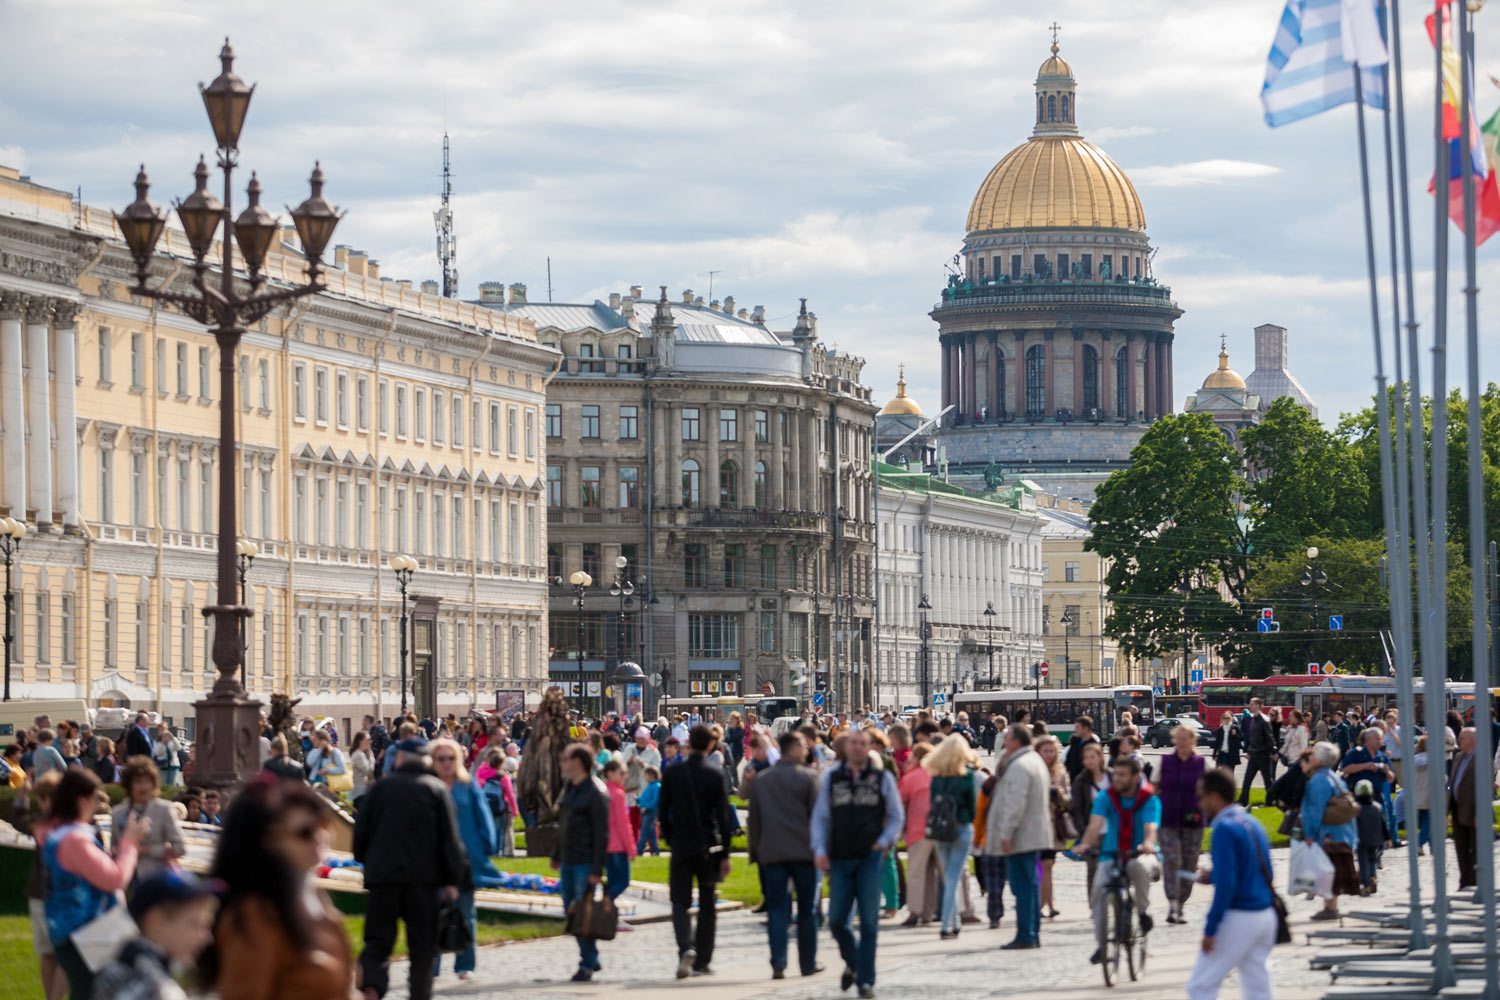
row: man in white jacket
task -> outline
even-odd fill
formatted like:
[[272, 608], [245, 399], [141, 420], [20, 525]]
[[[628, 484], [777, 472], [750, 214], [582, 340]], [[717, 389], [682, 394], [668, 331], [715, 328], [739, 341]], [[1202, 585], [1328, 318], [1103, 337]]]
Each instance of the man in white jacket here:
[[993, 854], [995, 846], [1005, 858], [1006, 879], [1015, 899], [1017, 929], [1015, 938], [1001, 947], [1008, 950], [1039, 948], [1040, 896], [1037, 876], [1038, 852], [1055, 849], [1049, 797], [1050, 781], [1047, 767], [1032, 747], [1032, 732], [1026, 725], [1018, 723], [1006, 728], [1003, 739], [1005, 762], [986, 819], [986, 850]]

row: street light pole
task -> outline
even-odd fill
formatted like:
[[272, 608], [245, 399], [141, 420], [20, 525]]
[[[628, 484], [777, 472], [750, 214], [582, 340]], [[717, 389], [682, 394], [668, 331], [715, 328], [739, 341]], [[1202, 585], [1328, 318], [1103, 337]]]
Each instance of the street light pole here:
[[932, 607], [926, 594], [922, 594], [918, 606], [920, 615], [921, 663], [920, 696], [921, 694], [921, 707], [928, 707], [930, 700], [931, 675], [930, 664], [929, 641], [931, 629], [928, 614]]
[[[581, 698], [586, 698], [586, 683], [584, 679], [585, 649], [584, 607], [586, 589], [593, 584], [593, 576], [581, 570], [572, 573], [568, 582], [573, 587], [577, 616], [577, 628], [576, 633], [579, 682], [581, 686]], [[559, 587], [564, 586], [562, 578], [558, 577], [554, 582]], [[602, 689], [598, 704], [601, 710], [598, 714], [602, 715]]]
[[619, 612], [617, 621], [616, 652], [616, 670], [620, 668], [625, 661], [625, 636], [626, 610], [632, 603], [632, 596], [635, 590], [635, 584], [626, 575], [629, 560], [621, 554], [615, 561], [615, 578], [610, 589], [610, 595], [619, 599]]
[[1070, 668], [1071, 664], [1069, 640], [1069, 629], [1073, 624], [1073, 620], [1065, 605], [1063, 614], [1058, 622], [1063, 628], [1063, 633], [1065, 650], [1064, 661], [1064, 689], [1070, 687]]
[[408, 646], [409, 628], [408, 605], [408, 587], [417, 564], [414, 558], [403, 555], [395, 555], [389, 561], [390, 568], [395, 572], [401, 596], [400, 637], [400, 660], [399, 664], [400, 684], [400, 710], [403, 718], [407, 712], [408, 672], [409, 650]]
[[986, 620], [987, 640], [987, 687], [994, 688], [994, 670], [993, 625], [996, 614], [992, 601], [987, 601], [983, 614]]
[[[321, 257], [339, 220], [339, 213], [322, 197], [323, 173], [315, 164], [309, 197], [290, 213], [301, 242], [307, 271], [304, 285], [262, 291], [267, 278], [263, 270], [267, 252], [280, 235], [281, 225], [260, 203], [261, 185], [253, 174], [247, 189], [249, 205], [236, 219], [232, 211], [232, 176], [238, 161], [238, 141], [253, 90], [232, 71], [234, 53], [227, 39], [220, 53], [221, 75], [200, 90], [216, 140], [217, 164], [223, 176], [223, 202], [208, 191], [209, 169], [204, 157], [197, 163], [195, 191], [176, 205], [193, 257], [193, 293], [179, 293], [146, 285], [155, 248], [165, 228], [166, 215], [146, 198], [150, 184], [143, 165], [135, 180], [137, 199], [115, 218], [136, 266], [135, 294], [171, 304], [212, 331], [220, 350], [220, 399], [217, 603], [202, 610], [215, 621], [212, 657], [219, 676], [207, 698], [196, 705], [200, 737], [195, 780], [207, 786], [237, 787], [258, 765], [253, 736], [258, 730], [258, 703], [249, 700], [237, 675], [244, 656], [238, 623], [248, 610], [236, 601], [237, 523], [236, 357], [243, 330], [282, 303], [323, 290]], [[219, 282], [211, 287], [208, 261], [221, 227]], [[235, 274], [234, 249], [237, 243], [243, 256], [248, 289], [242, 292]]]
[[[242, 539], [237, 542], [237, 566], [240, 602], [241, 606], [246, 607], [246, 580], [248, 571], [254, 559], [259, 553], [258, 545], [248, 539]], [[242, 653], [240, 667], [240, 682], [243, 689], [246, 685], [246, 671], [248, 659], [248, 638], [246, 618], [242, 615], [238, 621]]]
[[1328, 586], [1329, 578], [1318, 564], [1319, 550], [1316, 546], [1309, 546], [1306, 551], [1306, 556], [1309, 561], [1298, 580], [1301, 586], [1310, 588], [1313, 596], [1312, 621], [1306, 652], [1307, 662], [1313, 662], [1312, 647], [1313, 636], [1319, 629], [1319, 595]]
[[28, 530], [24, 522], [6, 517], [0, 519], [0, 554], [5, 564], [5, 591], [4, 596], [5, 612], [4, 633], [3, 637], [5, 650], [3, 701], [11, 701], [12, 649], [14, 638], [14, 593], [12, 587], [12, 563]]

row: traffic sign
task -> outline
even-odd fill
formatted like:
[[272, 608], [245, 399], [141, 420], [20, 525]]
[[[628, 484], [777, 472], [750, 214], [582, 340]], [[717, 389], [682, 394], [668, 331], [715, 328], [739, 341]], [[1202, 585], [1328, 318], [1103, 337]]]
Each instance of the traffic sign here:
[[1307, 674], [1316, 674], [1320, 673], [1321, 668], [1319, 664], [1315, 662], [1311, 662], [1307, 664]]
[[1049, 675], [1049, 667], [1048, 662], [1044, 661], [1039, 664], [1039, 676], [1045, 680]]
[[1274, 619], [1264, 618], [1257, 619], [1257, 629], [1258, 633], [1276, 633], [1280, 631], [1280, 623]]
[[1195, 694], [1200, 694], [1202, 685], [1201, 682], [1192, 682], [1189, 687], [1190, 693]]
[[933, 694], [932, 699], [934, 707], [942, 705], [946, 703], [946, 695], [940, 691]]
[[1153, 689], [1153, 696], [1160, 697], [1165, 696], [1166, 690], [1164, 686], [1155, 686]]
[[1343, 615], [1330, 615], [1329, 620], [1329, 629], [1333, 631], [1343, 630]]
[[1204, 678], [1204, 671], [1201, 669], [1192, 669], [1190, 672], [1190, 684], [1200, 684]]
[[1274, 609], [1270, 607], [1261, 608], [1259, 617], [1263, 619], [1274, 619]]
[[1324, 663], [1322, 667], [1322, 671], [1324, 674], [1333, 675], [1336, 671], [1336, 666], [1331, 660]]
[[823, 691], [815, 691], [812, 698], [813, 705], [820, 708], [824, 705], [825, 699], [825, 695]]

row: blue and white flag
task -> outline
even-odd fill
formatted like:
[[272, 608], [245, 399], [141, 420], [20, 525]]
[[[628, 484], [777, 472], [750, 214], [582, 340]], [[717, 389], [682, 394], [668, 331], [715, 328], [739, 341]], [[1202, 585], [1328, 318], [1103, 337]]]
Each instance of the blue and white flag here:
[[1379, 0], [1287, 0], [1268, 58], [1261, 98], [1267, 124], [1273, 127], [1296, 121], [1355, 100], [1355, 65], [1360, 66], [1364, 104], [1377, 108], [1385, 108], [1385, 65], [1388, 60], [1383, 29], [1385, 11]]

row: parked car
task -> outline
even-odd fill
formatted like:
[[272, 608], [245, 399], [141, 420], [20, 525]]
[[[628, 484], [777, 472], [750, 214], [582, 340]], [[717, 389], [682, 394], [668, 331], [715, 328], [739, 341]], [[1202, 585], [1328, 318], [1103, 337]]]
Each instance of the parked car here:
[[1153, 748], [1159, 749], [1172, 743], [1173, 730], [1180, 725], [1192, 726], [1197, 733], [1197, 746], [1212, 746], [1214, 733], [1195, 718], [1186, 716], [1162, 718], [1151, 725], [1144, 733], [1145, 741]]

